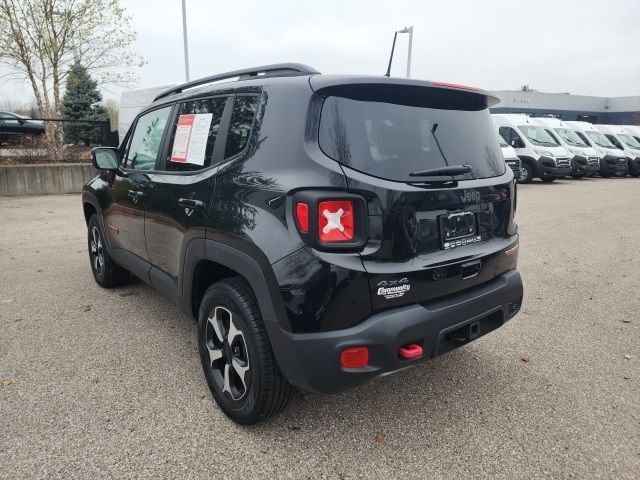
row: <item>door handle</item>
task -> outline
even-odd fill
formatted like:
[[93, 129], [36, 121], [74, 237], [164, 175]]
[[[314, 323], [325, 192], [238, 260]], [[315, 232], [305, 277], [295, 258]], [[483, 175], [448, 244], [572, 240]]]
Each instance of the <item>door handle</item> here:
[[144, 197], [144, 192], [135, 190], [128, 190], [128, 196], [134, 198], [139, 198]]
[[479, 277], [480, 273], [481, 265], [481, 260], [469, 262], [461, 265], [461, 272], [462, 280], [466, 282], [474, 279]]
[[179, 198], [178, 203], [181, 207], [192, 209], [199, 209], [204, 207], [205, 206], [204, 202], [203, 202], [199, 200], [183, 198]]
[[128, 190], [128, 195], [131, 199], [134, 204], [137, 204], [138, 200], [145, 196], [144, 192], [135, 190]]

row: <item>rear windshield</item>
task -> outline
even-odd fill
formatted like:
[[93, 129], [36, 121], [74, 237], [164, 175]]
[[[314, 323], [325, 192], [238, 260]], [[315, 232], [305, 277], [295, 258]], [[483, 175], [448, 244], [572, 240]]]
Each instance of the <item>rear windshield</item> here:
[[505, 172], [505, 166], [488, 109], [473, 111], [466, 111], [428, 108], [380, 102], [364, 101], [332, 96], [326, 99], [323, 106], [320, 123], [319, 144], [324, 153], [340, 163], [370, 175], [397, 181], [420, 181], [422, 177], [410, 177], [409, 173], [447, 166], [468, 165], [472, 167], [471, 173], [456, 176], [457, 179], [485, 178], [499, 176]]

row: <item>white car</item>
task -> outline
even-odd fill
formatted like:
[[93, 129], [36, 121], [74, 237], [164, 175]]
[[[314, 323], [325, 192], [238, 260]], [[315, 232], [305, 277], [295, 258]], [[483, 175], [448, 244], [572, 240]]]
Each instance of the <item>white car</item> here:
[[514, 178], [519, 182], [520, 174], [521, 162], [515, 150], [498, 134], [498, 139], [505, 162], [512, 170], [514, 174]]
[[628, 160], [629, 170], [629, 174], [634, 177], [640, 176], [640, 144], [635, 139], [632, 134], [628, 133], [621, 125], [594, 125], [596, 129], [603, 133], [617, 148], [623, 151]]
[[562, 120], [555, 118], [535, 118], [536, 123], [547, 129], [548, 133], [562, 146], [573, 155], [571, 162], [571, 176], [575, 178], [580, 178], [584, 176], [594, 176], [600, 171], [600, 157], [597, 152], [583, 141], [569, 125], [565, 124]]
[[540, 178], [546, 182], [551, 182], [557, 178], [566, 176], [571, 173], [571, 158], [569, 153], [552, 138], [546, 130], [535, 122], [535, 120], [523, 114], [492, 114], [493, 121], [501, 137], [514, 148], [522, 163], [521, 168], [520, 183], [529, 183], [535, 177]]
[[601, 159], [600, 164], [600, 176], [604, 177], [617, 176], [625, 176], [628, 172], [628, 160], [623, 151], [619, 150], [608, 138], [590, 123], [581, 121], [566, 121], [564, 123], [572, 127], [578, 136], [597, 151], [600, 155]]

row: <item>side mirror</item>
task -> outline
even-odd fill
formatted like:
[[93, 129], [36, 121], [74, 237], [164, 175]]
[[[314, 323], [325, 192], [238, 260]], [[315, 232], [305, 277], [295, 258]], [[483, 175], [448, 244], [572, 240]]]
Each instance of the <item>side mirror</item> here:
[[92, 163], [95, 168], [99, 170], [113, 171], [118, 168], [118, 152], [117, 148], [109, 147], [96, 147], [91, 150]]
[[515, 138], [511, 140], [511, 144], [512, 148], [523, 148], [524, 146], [523, 144], [522, 146], [522, 141], [520, 140], [521, 139]]

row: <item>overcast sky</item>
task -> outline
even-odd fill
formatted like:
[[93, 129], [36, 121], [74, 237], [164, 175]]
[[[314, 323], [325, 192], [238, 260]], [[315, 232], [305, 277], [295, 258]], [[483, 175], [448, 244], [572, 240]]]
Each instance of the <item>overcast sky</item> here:
[[[640, 95], [640, 0], [492, 0], [488, 1], [466, 0], [445, 1], [413, 0], [317, 0], [312, 2], [288, 0], [187, 0], [191, 79], [239, 68], [288, 61], [306, 63], [324, 73], [382, 74], [386, 69], [394, 30], [410, 25], [414, 26], [412, 77], [470, 84], [493, 90], [516, 89], [525, 83], [541, 91], [603, 96]], [[184, 82], [181, 0], [120, 0], [134, 18], [133, 25], [139, 34], [134, 48], [148, 63], [138, 71], [140, 88]], [[10, 98], [28, 102], [32, 96], [24, 82], [0, 80], [0, 101]], [[399, 35], [392, 74], [402, 77], [405, 73], [408, 35]], [[105, 97], [119, 97], [120, 90], [107, 87]]]

